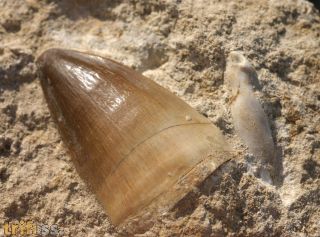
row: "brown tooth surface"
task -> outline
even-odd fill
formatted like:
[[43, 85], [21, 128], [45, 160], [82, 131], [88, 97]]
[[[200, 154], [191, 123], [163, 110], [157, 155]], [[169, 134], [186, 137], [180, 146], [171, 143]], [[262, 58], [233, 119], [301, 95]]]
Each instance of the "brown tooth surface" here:
[[[134, 216], [142, 216], [146, 213], [159, 212], [171, 207], [190, 189], [205, 177], [200, 177], [196, 171], [200, 163], [207, 162], [206, 170], [210, 173], [230, 157], [227, 152], [228, 148], [220, 131], [205, 118], [180, 99], [157, 84], [131, 69], [112, 60], [90, 54], [70, 50], [50, 49], [43, 53], [38, 59], [38, 63], [42, 87], [51, 112], [66, 143], [78, 171], [82, 177], [89, 185], [105, 208], [113, 223], [117, 225]], [[182, 179], [189, 182], [182, 188], [177, 188]]]

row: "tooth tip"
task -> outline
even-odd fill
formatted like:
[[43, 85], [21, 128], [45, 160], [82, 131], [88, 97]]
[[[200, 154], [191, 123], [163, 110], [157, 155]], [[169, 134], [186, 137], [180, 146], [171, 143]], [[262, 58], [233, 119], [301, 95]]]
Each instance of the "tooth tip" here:
[[41, 53], [39, 57], [37, 58], [36, 62], [38, 66], [38, 68], [39, 66], [41, 70], [42, 69], [52, 56], [53, 55], [54, 55], [56, 50], [54, 49], [48, 49]]
[[61, 53], [68, 51], [63, 49], [57, 48], [51, 48], [42, 52], [36, 61], [37, 65], [42, 66], [49, 64], [54, 59], [55, 59], [61, 55]]

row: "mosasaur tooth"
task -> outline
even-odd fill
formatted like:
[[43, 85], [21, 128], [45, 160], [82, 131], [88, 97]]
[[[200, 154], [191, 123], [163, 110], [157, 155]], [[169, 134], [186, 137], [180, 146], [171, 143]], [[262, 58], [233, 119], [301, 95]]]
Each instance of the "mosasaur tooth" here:
[[[275, 157], [275, 149], [273, 140], [268, 120], [259, 102], [255, 97], [253, 91], [253, 86], [257, 79], [255, 70], [246, 58], [239, 52], [234, 51], [230, 53], [227, 64], [226, 73], [226, 83], [231, 92], [231, 112], [236, 132], [243, 141], [248, 147], [250, 153], [251, 153], [264, 164], [269, 165], [273, 164]], [[271, 175], [272, 177], [274, 175], [272, 170]], [[260, 174], [263, 176], [268, 174]]]
[[230, 157], [227, 144], [219, 130], [207, 119], [170, 92], [133, 70], [112, 60], [94, 55], [71, 50], [51, 49], [42, 54], [37, 61], [43, 90], [51, 112], [57, 124], [63, 139], [69, 149], [78, 172], [89, 185], [105, 208], [112, 221], [116, 225], [127, 223], [131, 220], [139, 220], [142, 224], [149, 221], [152, 216], [164, 212], [170, 208], [189, 191]]

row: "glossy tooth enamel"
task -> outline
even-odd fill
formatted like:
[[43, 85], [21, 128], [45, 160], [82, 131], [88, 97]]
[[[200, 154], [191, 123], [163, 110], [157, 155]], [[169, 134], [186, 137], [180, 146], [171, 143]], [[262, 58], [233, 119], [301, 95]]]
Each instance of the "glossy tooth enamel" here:
[[42, 54], [38, 59], [38, 63], [43, 90], [51, 112], [57, 124], [63, 139], [69, 150], [78, 171], [82, 177], [96, 194], [114, 224], [121, 224], [130, 218], [146, 216], [164, 211], [171, 207], [199, 182], [206, 178], [201, 176], [201, 172], [208, 174], [212, 172], [230, 157], [227, 146], [220, 131], [205, 118], [176, 96], [149, 79], [129, 68], [112, 60], [90, 54], [70, 50], [50, 49]]

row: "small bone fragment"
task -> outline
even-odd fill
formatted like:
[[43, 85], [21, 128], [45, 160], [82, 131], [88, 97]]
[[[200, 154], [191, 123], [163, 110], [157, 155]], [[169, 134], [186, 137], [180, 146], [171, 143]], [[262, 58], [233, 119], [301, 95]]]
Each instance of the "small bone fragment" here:
[[228, 60], [226, 72], [226, 83], [231, 92], [231, 112], [236, 132], [248, 148], [250, 153], [252, 153], [259, 163], [268, 167], [267, 170], [261, 169], [259, 170], [261, 178], [270, 183], [272, 183], [272, 179], [268, 173], [271, 172], [271, 176], [273, 176], [272, 167], [269, 166], [273, 164], [275, 156], [275, 148], [268, 120], [259, 102], [255, 97], [253, 91], [253, 84], [257, 79], [255, 70], [246, 58], [240, 53], [235, 51], [230, 53]]

